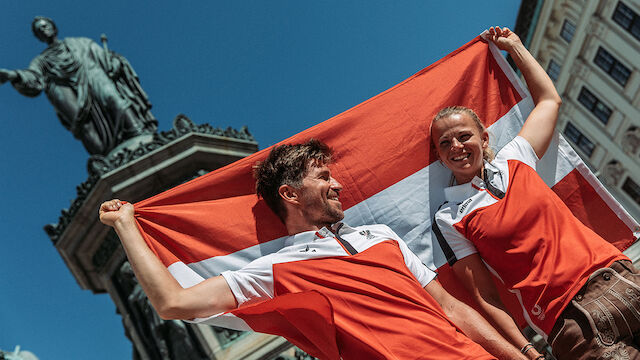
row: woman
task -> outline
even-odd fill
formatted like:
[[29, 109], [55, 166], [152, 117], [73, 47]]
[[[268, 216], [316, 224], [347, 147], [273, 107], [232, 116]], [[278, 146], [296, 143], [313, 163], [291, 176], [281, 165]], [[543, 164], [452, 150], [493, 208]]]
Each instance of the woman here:
[[631, 344], [640, 327], [640, 280], [634, 279], [640, 276], [621, 252], [581, 223], [535, 172], [537, 162], [547, 150], [553, 134], [561, 101], [550, 78], [523, 45], [518, 37], [508, 29], [496, 27], [489, 29], [489, 40], [510, 54], [525, 78], [535, 105], [518, 136], [508, 144], [494, 158], [489, 150], [489, 135], [473, 111], [462, 107], [452, 107], [441, 110], [432, 121], [431, 137], [439, 158], [453, 173], [455, 184], [445, 190], [446, 202], [436, 214], [434, 231], [445, 239], [457, 260], [453, 265], [454, 272], [494, 324], [531, 359], [538, 356], [522, 335], [500, 300], [489, 272], [495, 274], [519, 299], [526, 319], [532, 327], [547, 338], [558, 359], [612, 358], [623, 359], [640, 357], [640, 352]]

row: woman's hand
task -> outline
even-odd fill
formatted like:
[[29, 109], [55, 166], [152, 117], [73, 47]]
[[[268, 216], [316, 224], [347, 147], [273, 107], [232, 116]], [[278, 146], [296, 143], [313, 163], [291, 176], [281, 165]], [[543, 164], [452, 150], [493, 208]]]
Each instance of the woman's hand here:
[[488, 40], [492, 41], [500, 50], [504, 50], [509, 52], [518, 46], [523, 46], [523, 45], [518, 35], [517, 35], [508, 28], [506, 27], [501, 28], [497, 26], [495, 27], [491, 27], [488, 29], [489, 33]]
[[134, 207], [132, 204], [122, 201], [118, 199], [112, 199], [114, 200], [107, 201], [101, 204], [99, 212], [100, 221], [104, 224], [115, 228], [117, 222], [123, 222], [134, 219]]

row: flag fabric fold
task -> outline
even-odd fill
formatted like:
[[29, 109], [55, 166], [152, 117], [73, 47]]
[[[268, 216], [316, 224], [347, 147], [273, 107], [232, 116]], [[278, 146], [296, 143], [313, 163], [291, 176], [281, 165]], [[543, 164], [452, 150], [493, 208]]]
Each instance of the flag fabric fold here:
[[[315, 137], [333, 147], [336, 161], [332, 166], [332, 175], [344, 186], [340, 197], [345, 211], [345, 222], [353, 226], [379, 223], [389, 225], [427, 265], [446, 273], [446, 260], [431, 229], [431, 219], [444, 199], [443, 189], [450, 184], [451, 172], [439, 163], [430, 145], [429, 130], [431, 119], [444, 106], [461, 105], [474, 109], [489, 128], [492, 146], [497, 151], [516, 135], [533, 106], [531, 97], [496, 47], [479, 36], [452, 53], [392, 88], [336, 116], [281, 142], [295, 144]], [[256, 195], [252, 171], [254, 164], [268, 156], [269, 147], [227, 166], [135, 204], [137, 222], [146, 242], [184, 288], [227, 270], [238, 269], [259, 257], [279, 250], [287, 233], [283, 224]], [[616, 202], [563, 138], [557, 135], [549, 150], [538, 166], [540, 175], [582, 221], [623, 251], [638, 238], [638, 223]], [[325, 358], [338, 358], [335, 341], [313, 337], [295, 317], [301, 311], [292, 298], [276, 299], [198, 321], [240, 329], [251, 329], [285, 336], [294, 343]], [[320, 293], [305, 293], [300, 296], [314, 305], [314, 316], [325, 335], [335, 331]], [[441, 278], [444, 286], [457, 293], [454, 282], [445, 274]], [[271, 315], [281, 319], [280, 326], [264, 326]]]

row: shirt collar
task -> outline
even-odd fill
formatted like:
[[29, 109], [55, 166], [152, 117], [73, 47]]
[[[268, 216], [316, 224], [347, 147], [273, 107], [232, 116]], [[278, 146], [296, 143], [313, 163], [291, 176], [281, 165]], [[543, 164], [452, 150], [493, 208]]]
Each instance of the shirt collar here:
[[[477, 193], [478, 189], [485, 189], [486, 187], [485, 183], [479, 176], [474, 176], [474, 178], [469, 182], [459, 185], [455, 184], [451, 186], [444, 189], [444, 193], [446, 201], [455, 202], [460, 202], [472, 196]], [[489, 169], [494, 172], [500, 172], [495, 166], [488, 162], [484, 160], [484, 168]]]
[[316, 231], [312, 230], [299, 233], [289, 236], [285, 241], [285, 246], [289, 246], [297, 244], [305, 243], [314, 241], [321, 238], [331, 237], [332, 238], [336, 236], [335, 229], [337, 229], [338, 234], [343, 234], [351, 232], [355, 230], [343, 222], [339, 222], [328, 228], [324, 227]]
[[474, 177], [471, 182], [463, 183], [465, 184], [455, 185], [445, 188], [444, 191], [445, 199], [450, 202], [460, 202], [476, 193], [476, 190], [472, 187], [472, 183], [476, 182], [476, 179], [482, 181], [478, 177]]

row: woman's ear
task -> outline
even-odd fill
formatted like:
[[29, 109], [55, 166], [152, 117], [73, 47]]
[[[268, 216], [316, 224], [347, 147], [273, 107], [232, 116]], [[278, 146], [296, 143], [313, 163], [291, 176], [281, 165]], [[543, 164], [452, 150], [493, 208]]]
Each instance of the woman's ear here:
[[482, 134], [481, 136], [482, 140], [482, 145], [483, 149], [488, 148], [489, 144], [489, 134], [487, 130], [485, 129]]

